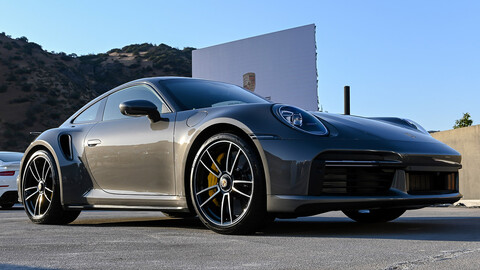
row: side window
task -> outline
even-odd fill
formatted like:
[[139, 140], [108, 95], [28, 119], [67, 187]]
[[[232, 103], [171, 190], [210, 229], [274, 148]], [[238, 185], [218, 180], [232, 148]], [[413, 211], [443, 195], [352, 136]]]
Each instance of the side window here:
[[98, 101], [100, 102], [97, 102], [85, 110], [74, 119], [73, 123], [85, 123], [92, 122], [98, 119], [97, 118], [97, 117], [100, 106], [102, 103], [102, 101]]
[[103, 118], [104, 121], [109, 120], [128, 118], [130, 117], [121, 114], [119, 107], [120, 103], [131, 100], [147, 100], [151, 102], [156, 105], [158, 110], [163, 113], [168, 111], [167, 109], [155, 91], [149, 87], [144, 85], [139, 85], [124, 89], [109, 95], [105, 107]]

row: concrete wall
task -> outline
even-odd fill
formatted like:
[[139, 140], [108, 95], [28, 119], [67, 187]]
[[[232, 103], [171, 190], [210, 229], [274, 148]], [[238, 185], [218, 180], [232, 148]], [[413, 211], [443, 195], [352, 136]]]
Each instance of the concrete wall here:
[[434, 138], [445, 143], [462, 154], [462, 168], [459, 173], [460, 191], [464, 197], [463, 199], [480, 200], [480, 125], [476, 125], [474, 126], [438, 132], [431, 134]]

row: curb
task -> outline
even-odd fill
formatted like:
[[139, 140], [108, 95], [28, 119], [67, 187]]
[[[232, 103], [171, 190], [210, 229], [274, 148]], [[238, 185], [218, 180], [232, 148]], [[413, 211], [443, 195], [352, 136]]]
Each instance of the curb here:
[[473, 208], [480, 208], [480, 200], [461, 200], [455, 203], [454, 202], [454, 206], [462, 207]]

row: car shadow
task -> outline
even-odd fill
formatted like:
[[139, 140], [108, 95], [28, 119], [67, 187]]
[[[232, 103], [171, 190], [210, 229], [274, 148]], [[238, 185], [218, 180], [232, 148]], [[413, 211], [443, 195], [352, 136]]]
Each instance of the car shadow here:
[[[304, 237], [335, 238], [357, 238], [380, 239], [425, 240], [434, 241], [480, 241], [480, 217], [402, 217], [392, 222], [367, 224], [354, 222], [345, 217], [322, 217], [315, 216], [295, 219], [277, 219], [261, 232], [257, 232], [254, 236], [259, 237]], [[116, 227], [145, 227], [189, 229], [210, 232], [201, 222], [198, 218], [181, 219], [177, 218], [153, 218], [136, 218], [124, 219], [104, 218], [79, 220], [69, 225], [73, 226]]]
[[0, 211], [9, 211], [22, 210], [23, 212], [24, 208], [23, 205], [19, 204], [15, 204], [12, 208], [1, 208], [0, 206]]
[[136, 218], [98, 218], [92, 219], [92, 218], [74, 221], [73, 223], [69, 224], [69, 226], [80, 226], [103, 227], [156, 227], [160, 228], [164, 227], [169, 228], [192, 229], [208, 230], [201, 222], [198, 218], [173, 218], [165, 217], [151, 218], [153, 217], [146, 218], [138, 217]]
[[403, 217], [391, 222], [383, 223], [358, 223], [342, 217], [312, 217], [289, 220], [277, 220], [272, 225], [265, 229], [264, 234], [269, 236], [294, 237], [351, 238], [388, 239], [419, 240], [442, 241], [480, 241], [480, 217], [460, 217]]

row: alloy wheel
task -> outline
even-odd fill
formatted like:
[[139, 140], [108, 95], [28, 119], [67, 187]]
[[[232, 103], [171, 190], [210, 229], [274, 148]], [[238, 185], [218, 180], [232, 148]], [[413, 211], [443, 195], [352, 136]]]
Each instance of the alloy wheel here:
[[54, 190], [54, 173], [53, 166], [50, 160], [46, 155], [40, 154], [32, 158], [27, 165], [23, 177], [23, 195], [25, 208], [32, 218], [41, 218], [49, 209], [52, 202]]
[[208, 221], [220, 227], [230, 227], [240, 222], [250, 207], [254, 191], [254, 173], [252, 167], [251, 159], [244, 149], [238, 144], [229, 140], [219, 140], [209, 145], [201, 151], [197, 157], [193, 174], [192, 190], [197, 208]]

